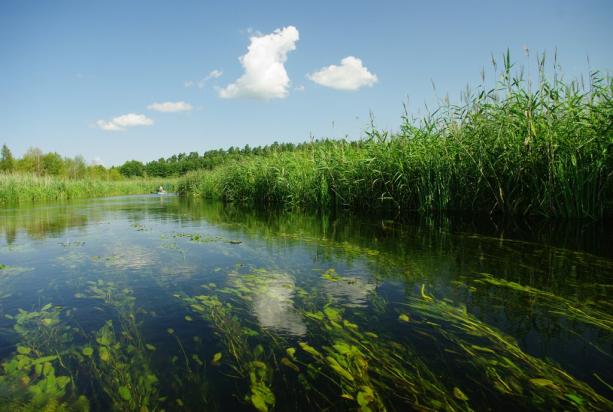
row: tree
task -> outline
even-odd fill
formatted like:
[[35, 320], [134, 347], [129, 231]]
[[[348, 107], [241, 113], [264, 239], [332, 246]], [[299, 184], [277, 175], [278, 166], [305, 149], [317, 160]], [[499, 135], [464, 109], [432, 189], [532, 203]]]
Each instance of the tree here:
[[120, 172], [123, 176], [130, 177], [139, 176], [143, 176], [145, 169], [145, 167], [142, 162], [135, 160], [127, 161], [120, 167]]
[[67, 174], [70, 178], [77, 179], [85, 177], [85, 175], [87, 170], [87, 166], [85, 160], [82, 156], [75, 156], [74, 158], [70, 158], [66, 157], [64, 160], [65, 167]]
[[64, 170], [64, 162], [61, 156], [57, 153], [53, 152], [50, 152], [42, 156], [43, 170], [44, 174], [57, 176], [62, 174]]
[[42, 160], [43, 154], [42, 149], [30, 147], [26, 152], [23, 157], [19, 161], [17, 167], [18, 170], [39, 175], [41, 175], [43, 171], [43, 164]]
[[2, 147], [0, 157], [0, 171], [7, 172], [12, 172], [14, 169], [14, 159], [10, 150], [5, 143]]

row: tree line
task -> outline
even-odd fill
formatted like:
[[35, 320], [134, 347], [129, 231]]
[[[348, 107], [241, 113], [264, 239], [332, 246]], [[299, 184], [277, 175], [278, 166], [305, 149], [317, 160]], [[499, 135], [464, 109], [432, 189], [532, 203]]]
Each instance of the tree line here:
[[0, 154], [0, 172], [9, 173], [27, 173], [42, 176], [61, 176], [75, 179], [88, 178], [111, 180], [119, 180], [132, 177], [175, 177], [184, 175], [189, 171], [205, 169], [210, 170], [227, 162], [233, 161], [248, 156], [267, 156], [275, 153], [302, 150], [313, 144], [325, 144], [326, 141], [314, 141], [300, 144], [274, 142], [270, 145], [251, 147], [247, 145], [242, 148], [234, 147], [206, 151], [201, 156], [198, 152], [182, 153], [166, 158], [145, 162], [134, 160], [129, 160], [118, 166], [107, 167], [95, 164], [87, 164], [83, 156], [64, 157], [55, 152], [44, 153], [40, 148], [29, 148], [21, 158], [15, 158], [6, 144], [3, 145]]

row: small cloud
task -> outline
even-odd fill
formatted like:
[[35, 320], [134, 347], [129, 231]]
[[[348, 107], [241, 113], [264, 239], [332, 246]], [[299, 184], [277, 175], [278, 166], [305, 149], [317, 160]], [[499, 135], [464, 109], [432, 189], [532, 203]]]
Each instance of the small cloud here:
[[173, 112], [188, 111], [192, 110], [192, 105], [182, 101], [174, 102], [154, 103], [146, 107], [149, 109], [161, 112]]
[[223, 98], [253, 98], [260, 99], [285, 98], [289, 93], [290, 80], [284, 66], [289, 52], [296, 49], [296, 43], [299, 39], [299, 31], [293, 26], [289, 26], [282, 29], [277, 29], [272, 33], [265, 35], [255, 34], [250, 37], [250, 43], [247, 53], [239, 58], [240, 62], [244, 69], [244, 74], [233, 83], [219, 90], [219, 96]]
[[129, 127], [140, 126], [148, 126], [153, 125], [154, 121], [142, 114], [129, 113], [121, 116], [116, 117], [108, 121], [100, 119], [96, 122], [96, 126], [101, 129], [107, 131], [122, 131]]
[[216, 79], [222, 76], [223, 75], [223, 71], [216, 69], [215, 69], [210, 72], [203, 78], [199, 80], [194, 81], [192, 80], [188, 80], [184, 82], [184, 86], [187, 88], [196, 87], [200, 89], [204, 88], [207, 81], [211, 79]]
[[99, 156], [97, 156], [92, 160], [91, 164], [94, 166], [104, 166], [104, 164], [102, 160]]
[[357, 90], [365, 86], [372, 86], [379, 81], [377, 76], [369, 72], [367, 68], [362, 65], [362, 60], [353, 56], [349, 56], [342, 59], [340, 66], [332, 65], [325, 67], [314, 73], [307, 75], [308, 78], [314, 82], [323, 86], [338, 90], [353, 91]]
[[213, 79], [221, 77], [223, 75], [223, 71], [216, 69], [209, 72], [205, 79], [207, 80], [209, 79]]
[[303, 92], [305, 90], [305, 86], [304, 85], [300, 85], [296, 87], [295, 86], [294, 91]]

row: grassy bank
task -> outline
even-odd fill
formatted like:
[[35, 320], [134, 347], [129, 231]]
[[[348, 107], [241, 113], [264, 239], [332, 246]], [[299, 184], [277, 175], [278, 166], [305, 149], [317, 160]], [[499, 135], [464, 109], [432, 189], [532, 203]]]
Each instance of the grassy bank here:
[[338, 207], [359, 210], [390, 208], [402, 211], [429, 211], [436, 210], [558, 217], [599, 217], [611, 210], [613, 197], [613, 80], [592, 72], [588, 85], [561, 81], [557, 76], [551, 81], [545, 76], [544, 63], [540, 64], [540, 81], [535, 85], [511, 74], [511, 65], [506, 55], [504, 69], [496, 86], [490, 89], [481, 86], [466, 94], [461, 105], [442, 104], [434, 113], [418, 121], [404, 117], [399, 132], [392, 135], [372, 129], [365, 139], [356, 142], [334, 141], [314, 142], [296, 151], [246, 157], [208, 171], [193, 172], [180, 179], [177, 190], [181, 193], [249, 204], [275, 204], [292, 207], [331, 208]]
[[89, 179], [72, 179], [60, 177], [42, 177], [26, 174], [0, 174], [0, 205], [16, 204], [37, 201], [59, 200], [135, 194], [152, 193], [160, 186], [164, 186], [166, 190], [171, 191], [175, 189], [176, 180], [166, 179], [129, 179], [117, 181]]

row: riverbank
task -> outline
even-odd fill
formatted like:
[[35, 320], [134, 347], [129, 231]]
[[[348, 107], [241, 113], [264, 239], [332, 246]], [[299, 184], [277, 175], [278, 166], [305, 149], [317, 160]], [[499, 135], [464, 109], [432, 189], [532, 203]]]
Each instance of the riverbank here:
[[0, 205], [16, 204], [40, 201], [66, 200], [71, 199], [151, 193], [155, 192], [162, 185], [166, 191], [174, 191], [176, 183], [175, 179], [157, 179], [137, 178], [114, 181], [108, 180], [86, 179], [71, 179], [62, 177], [46, 176], [38, 176], [26, 174], [0, 174]]
[[443, 105], [426, 118], [417, 122], [404, 115], [399, 133], [391, 134], [373, 129], [360, 141], [318, 141], [303, 145], [300, 150], [273, 153], [262, 156], [247, 156], [207, 171], [190, 172], [178, 181], [178, 192], [184, 195], [198, 196], [245, 204], [327, 209], [340, 208], [357, 210], [392, 209], [399, 211], [448, 211], [507, 215], [597, 219], [613, 210], [613, 83], [611, 79], [592, 74], [590, 86], [584, 89], [573, 82], [549, 81], [542, 76], [539, 85], [528, 85], [520, 78], [512, 78], [507, 69], [495, 88], [488, 90], [483, 86], [476, 88], [461, 106]]

